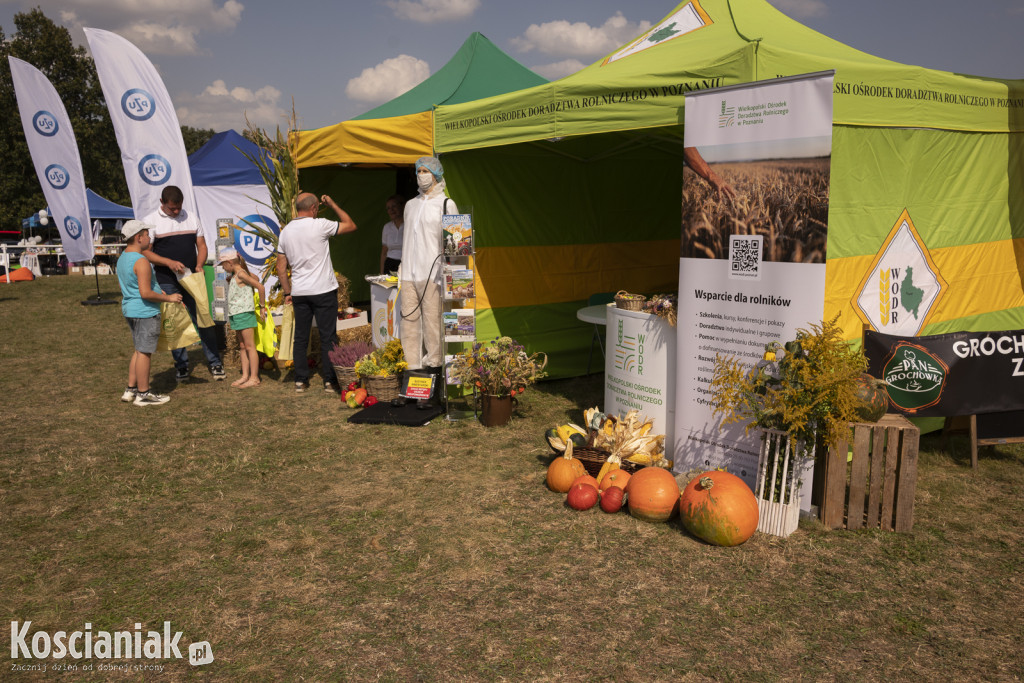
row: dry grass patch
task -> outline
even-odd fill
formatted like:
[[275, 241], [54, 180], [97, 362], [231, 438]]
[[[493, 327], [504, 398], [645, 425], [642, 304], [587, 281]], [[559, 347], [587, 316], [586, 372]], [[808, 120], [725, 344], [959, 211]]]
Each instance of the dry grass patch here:
[[[1020, 659], [1024, 613], [1021, 606], [1024, 457], [1016, 447], [983, 456], [977, 473], [970, 470], [962, 440], [953, 456], [942, 453], [935, 438], [923, 438], [913, 533], [829, 532], [811, 521], [786, 540], [760, 535], [736, 549], [711, 548], [689, 537], [676, 522], [655, 526], [597, 510], [575, 513], [543, 485], [550, 453], [541, 436], [546, 428], [602, 403], [602, 376], [545, 383], [527, 392], [519, 415], [508, 427], [486, 429], [475, 423], [438, 420], [423, 428], [348, 425], [337, 397], [314, 391], [297, 397], [286, 377], [240, 393], [208, 379], [200, 368], [193, 382], [175, 387], [169, 354], [156, 354], [156, 388], [173, 396], [166, 406], [139, 408], [118, 402], [131, 343], [117, 307], [85, 308], [77, 303], [90, 294], [80, 279], [51, 278], [0, 288], [0, 353], [5, 416], [0, 471], [0, 604], [8, 620], [33, 620], [33, 630], [114, 629], [171, 621], [184, 641], [210, 640], [217, 661], [197, 670], [182, 662], [167, 662], [166, 679], [267, 680], [914, 680], [1013, 680], [1024, 675]], [[22, 674], [18, 680], [52, 680], [49, 674]]]

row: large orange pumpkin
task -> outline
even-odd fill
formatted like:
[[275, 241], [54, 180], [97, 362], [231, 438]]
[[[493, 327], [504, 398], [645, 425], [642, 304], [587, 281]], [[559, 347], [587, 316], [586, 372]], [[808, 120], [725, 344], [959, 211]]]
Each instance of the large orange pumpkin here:
[[546, 480], [548, 488], [553, 491], [560, 493], [568, 492], [576, 478], [586, 474], [585, 468], [581, 461], [572, 457], [570, 452], [554, 459], [549, 466]]
[[746, 483], [737, 476], [721, 471], [708, 471], [694, 478], [684, 489], [680, 498], [680, 517], [685, 528], [696, 537], [712, 545], [725, 546], [739, 545], [749, 539], [758, 526], [759, 513], [756, 498]]
[[666, 522], [678, 508], [679, 498], [679, 487], [673, 475], [668, 470], [658, 467], [643, 467], [629, 478], [626, 489], [630, 514], [639, 519], [650, 522]]

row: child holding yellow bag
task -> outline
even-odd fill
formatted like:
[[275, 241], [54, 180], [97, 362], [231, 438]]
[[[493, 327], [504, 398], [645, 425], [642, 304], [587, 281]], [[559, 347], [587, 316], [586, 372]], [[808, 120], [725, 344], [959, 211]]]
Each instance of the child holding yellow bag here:
[[[228, 274], [227, 308], [231, 329], [235, 331], [241, 359], [241, 377], [232, 383], [233, 387], [247, 388], [260, 385], [258, 356], [253, 332], [260, 320], [265, 318], [267, 313], [266, 307], [265, 288], [249, 270], [244, 260], [234, 248], [227, 248], [220, 251], [217, 262]], [[260, 313], [257, 319], [254, 292], [258, 292]]]
[[122, 312], [132, 333], [134, 350], [129, 363], [128, 384], [120, 400], [139, 406], [163, 404], [169, 401], [169, 397], [152, 392], [150, 386], [151, 354], [156, 350], [161, 329], [160, 302], [179, 304], [183, 297], [179, 294], [164, 294], [153, 277], [153, 268], [142, 252], [149, 247], [151, 225], [138, 220], [129, 220], [123, 226], [122, 235], [128, 245], [117, 261], [116, 270], [122, 294]]

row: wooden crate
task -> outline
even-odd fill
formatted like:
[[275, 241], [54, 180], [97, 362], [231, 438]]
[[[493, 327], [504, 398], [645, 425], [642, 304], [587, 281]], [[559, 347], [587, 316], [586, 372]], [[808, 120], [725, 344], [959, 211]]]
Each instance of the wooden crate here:
[[851, 425], [852, 443], [852, 459], [849, 455], [849, 440], [843, 440], [826, 454], [819, 518], [826, 527], [836, 529], [880, 528], [884, 530], [909, 531], [913, 524], [913, 505], [916, 483], [920, 431], [904, 417], [889, 413], [876, 423], [856, 423]]

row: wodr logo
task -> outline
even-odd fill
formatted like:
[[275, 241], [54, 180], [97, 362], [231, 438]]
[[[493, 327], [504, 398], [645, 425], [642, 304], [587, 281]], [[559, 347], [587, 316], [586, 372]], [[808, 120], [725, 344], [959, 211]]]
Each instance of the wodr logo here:
[[904, 210], [887, 237], [855, 293], [852, 304], [862, 321], [870, 324], [874, 330], [897, 336], [917, 336], [925, 325], [947, 286], [934, 263], [928, 250], [913, 224], [908, 211]]
[[903, 411], [910, 413], [932, 406], [938, 402], [946, 385], [948, 366], [939, 359], [920, 346], [907, 342], [899, 342], [883, 367], [883, 379], [888, 385], [886, 389], [892, 403]]
[[736, 106], [729, 107], [726, 100], [722, 100], [718, 120], [718, 128], [724, 128], [734, 126], [736, 123]]

